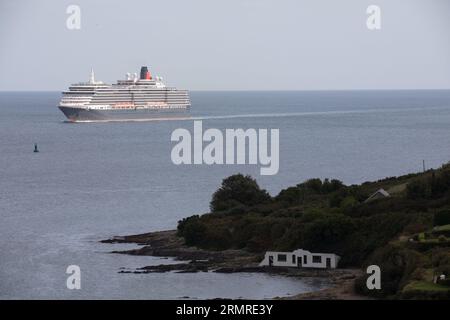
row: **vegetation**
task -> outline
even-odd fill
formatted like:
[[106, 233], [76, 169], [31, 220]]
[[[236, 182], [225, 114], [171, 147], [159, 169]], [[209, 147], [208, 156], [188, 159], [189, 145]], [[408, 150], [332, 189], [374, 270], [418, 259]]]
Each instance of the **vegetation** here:
[[435, 299], [450, 299], [450, 292], [449, 287], [440, 284], [436, 284], [428, 281], [414, 281], [409, 284], [405, 286], [400, 295], [401, 298], [407, 298], [428, 300]]
[[434, 219], [434, 224], [435, 226], [439, 226], [450, 225], [450, 210], [446, 209], [448, 210], [443, 210], [436, 212]]
[[220, 188], [214, 193], [210, 205], [211, 212], [216, 212], [233, 209], [234, 208], [239, 207], [244, 209], [257, 204], [263, 203], [270, 200], [270, 195], [264, 190], [260, 189], [256, 181], [249, 176], [244, 176], [241, 174], [237, 174], [224, 179]]
[[[357, 288], [361, 293], [383, 297], [411, 298], [424, 296], [434, 298], [446, 295], [434, 292], [432, 288], [448, 288], [446, 284], [433, 285], [434, 273], [450, 275], [450, 165], [445, 165], [440, 169], [398, 177], [392, 177], [377, 181], [348, 186], [337, 180], [311, 179], [283, 190], [273, 198], [264, 190], [260, 188], [253, 178], [239, 174], [224, 179], [221, 186], [213, 195], [210, 205], [211, 212], [200, 216], [196, 215], [182, 220], [178, 225], [178, 233], [190, 245], [213, 250], [242, 249], [261, 254], [268, 250], [290, 251], [301, 248], [313, 251], [336, 253], [341, 256], [340, 267], [364, 267], [375, 263], [382, 268], [382, 290], [367, 291], [364, 277], [357, 281]], [[387, 190], [392, 196], [372, 201], [365, 201], [380, 188]]]

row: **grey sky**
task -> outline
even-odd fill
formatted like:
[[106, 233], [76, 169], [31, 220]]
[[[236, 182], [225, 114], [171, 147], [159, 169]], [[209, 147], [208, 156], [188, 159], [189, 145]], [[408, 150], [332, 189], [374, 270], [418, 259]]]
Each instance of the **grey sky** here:
[[[138, 72], [141, 65], [148, 65], [152, 73], [163, 76], [168, 84], [193, 90], [263, 90], [384, 89], [450, 88], [450, 1], [446, 0], [250, 0], [213, 1], [209, 0], [109, 1], [78, 0], [64, 1], [48, 1], [0, 0], [0, 90], [63, 90], [71, 83], [88, 79], [90, 68], [94, 67], [97, 79], [110, 83], [124, 76], [125, 72]], [[370, 32], [366, 27], [366, 8], [371, 4], [379, 5], [382, 10], [382, 30]], [[81, 6], [81, 30], [67, 30], [66, 25], [66, 8], [70, 3]]]

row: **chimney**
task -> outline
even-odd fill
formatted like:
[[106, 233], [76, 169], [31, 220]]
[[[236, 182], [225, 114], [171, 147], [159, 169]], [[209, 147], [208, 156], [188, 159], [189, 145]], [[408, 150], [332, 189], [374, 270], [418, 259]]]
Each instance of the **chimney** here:
[[140, 79], [144, 79], [151, 80], [152, 78], [150, 72], [149, 72], [147, 67], [146, 66], [142, 66], [141, 68], [140, 75]]

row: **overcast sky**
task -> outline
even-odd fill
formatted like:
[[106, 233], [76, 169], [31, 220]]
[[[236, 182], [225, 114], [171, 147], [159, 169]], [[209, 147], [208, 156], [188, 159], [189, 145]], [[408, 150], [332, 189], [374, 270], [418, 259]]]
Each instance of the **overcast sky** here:
[[[97, 79], [110, 83], [124, 77], [125, 72], [138, 72], [141, 65], [148, 65], [152, 73], [163, 76], [169, 85], [195, 90], [304, 90], [377, 89], [427, 89], [450, 88], [450, 0], [232, 0], [220, 1], [202, 0], [116, 1], [74, 0], [68, 1], [0, 0], [0, 90], [64, 90], [70, 83], [87, 80], [91, 66], [95, 69]], [[382, 30], [371, 31], [366, 28], [366, 9], [373, 3], [382, 8]], [[81, 30], [69, 30], [66, 26], [66, 7], [76, 3], [81, 9]]]

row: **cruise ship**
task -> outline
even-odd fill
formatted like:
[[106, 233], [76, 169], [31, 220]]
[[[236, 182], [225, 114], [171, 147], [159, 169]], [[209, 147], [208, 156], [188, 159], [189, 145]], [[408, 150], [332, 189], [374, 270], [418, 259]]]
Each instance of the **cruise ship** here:
[[101, 81], [96, 81], [92, 69], [89, 81], [70, 85], [69, 90], [62, 93], [62, 98], [59, 104], [59, 108], [65, 115], [70, 122], [109, 121], [132, 121], [162, 119], [180, 119], [189, 118], [190, 102], [189, 91], [166, 86], [161, 77], [152, 77], [147, 67], [142, 66], [139, 79], [137, 73], [127, 73], [126, 80], [118, 80], [116, 84], [106, 84]]

